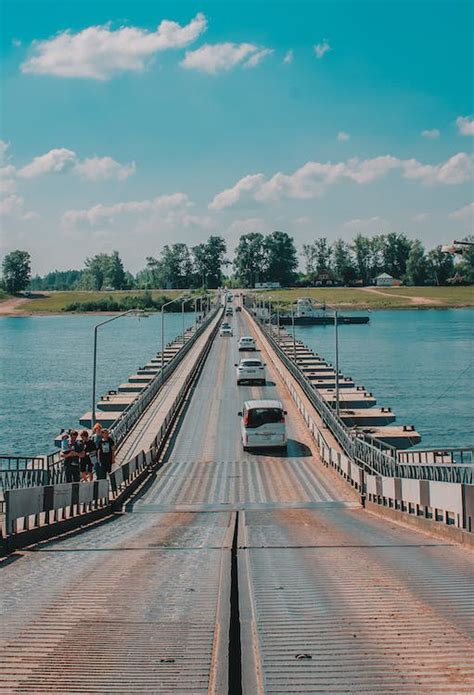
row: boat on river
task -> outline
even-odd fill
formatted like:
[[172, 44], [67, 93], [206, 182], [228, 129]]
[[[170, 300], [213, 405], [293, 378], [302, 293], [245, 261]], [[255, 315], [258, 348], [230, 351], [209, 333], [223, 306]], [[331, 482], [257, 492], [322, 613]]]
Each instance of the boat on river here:
[[[279, 319], [280, 325], [292, 325], [293, 321], [295, 325], [329, 325], [334, 324], [334, 313], [332, 309], [327, 309], [325, 303], [315, 302], [310, 298], [299, 298], [296, 303], [296, 308], [293, 314], [280, 314]], [[346, 315], [338, 313], [338, 324], [366, 324], [370, 320], [369, 316], [359, 315]]]

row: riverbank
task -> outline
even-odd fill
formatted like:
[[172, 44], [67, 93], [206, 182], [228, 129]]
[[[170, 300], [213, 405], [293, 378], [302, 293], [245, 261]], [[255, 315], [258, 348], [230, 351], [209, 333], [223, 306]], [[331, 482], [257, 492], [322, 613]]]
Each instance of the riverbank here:
[[376, 287], [354, 288], [297, 288], [260, 292], [256, 295], [261, 298], [283, 306], [289, 306], [299, 298], [304, 297], [310, 297], [313, 301], [325, 303], [343, 310], [384, 310], [388, 309], [467, 308], [474, 307], [474, 286], [464, 286], [460, 287], [402, 287], [390, 288]]
[[[284, 305], [289, 305], [301, 297], [310, 297], [315, 301], [330, 304], [342, 310], [358, 310], [451, 308], [474, 307], [474, 285], [464, 287], [405, 287], [389, 288], [377, 287], [355, 288], [296, 288], [259, 292], [257, 296]], [[114, 300], [119, 301], [131, 296], [142, 297], [145, 291], [137, 290], [124, 291], [98, 292], [91, 291], [51, 292], [35, 293], [36, 297], [0, 297], [0, 316], [45, 316], [71, 314], [93, 314], [105, 315], [117, 313], [113, 311], [70, 311], [66, 308], [73, 304], [100, 302], [110, 297]], [[148, 293], [156, 300], [165, 296], [171, 299], [184, 294], [187, 290], [152, 290]]]

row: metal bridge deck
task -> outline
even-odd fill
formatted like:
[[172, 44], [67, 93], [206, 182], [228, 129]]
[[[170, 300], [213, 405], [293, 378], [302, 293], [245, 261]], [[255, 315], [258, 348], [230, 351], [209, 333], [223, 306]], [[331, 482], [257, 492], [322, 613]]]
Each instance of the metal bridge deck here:
[[[168, 454], [169, 459], [153, 481], [120, 518], [78, 534], [37, 546], [8, 558], [1, 570], [0, 693], [225, 693], [239, 685], [227, 682], [232, 542], [237, 509], [239, 518], [236, 553], [242, 651], [242, 682], [244, 693], [474, 693], [473, 606], [471, 590], [474, 566], [470, 552], [374, 516], [359, 508], [354, 492], [331, 470], [321, 467], [304, 423], [269, 363], [269, 385], [262, 387], [235, 386], [234, 363], [239, 360], [235, 335], [250, 332], [245, 317], [236, 314], [234, 339], [216, 339]], [[290, 443], [287, 456], [244, 453], [241, 448], [237, 412], [246, 398], [279, 396], [288, 411]]]

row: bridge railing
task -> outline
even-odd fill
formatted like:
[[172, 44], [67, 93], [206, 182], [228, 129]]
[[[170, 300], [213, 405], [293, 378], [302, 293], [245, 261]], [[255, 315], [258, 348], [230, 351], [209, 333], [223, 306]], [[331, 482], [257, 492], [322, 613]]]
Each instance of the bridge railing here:
[[275, 338], [272, 328], [262, 323], [258, 324], [287, 370], [295, 379], [319, 415], [323, 423], [333, 434], [348, 457], [362, 467], [367, 473], [384, 476], [412, 478], [437, 481], [464, 484], [474, 484], [474, 469], [472, 464], [465, 465], [459, 464], [427, 464], [416, 463], [416, 452], [411, 452], [415, 455], [413, 463], [401, 463], [395, 450], [379, 441], [360, 433], [356, 433], [345, 425], [332, 408], [312, 385], [296, 363], [290, 359]]
[[[65, 474], [59, 450], [45, 456], [35, 457], [0, 456], [0, 491], [4, 490], [42, 485], [53, 485], [65, 482]], [[162, 384], [176, 368], [215, 316], [218, 306], [214, 304], [198, 328], [171, 360], [164, 366], [163, 375], [159, 372], [154, 378], [143, 390], [129, 407], [125, 409], [119, 418], [111, 429], [111, 434], [116, 444], [120, 444], [158, 392]]]
[[116, 508], [121, 509], [121, 504], [144, 479], [150, 469], [159, 464], [160, 457], [175, 419], [193, 381], [209, 350], [218, 327], [217, 322], [205, 343], [194, 366], [187, 375], [173, 402], [165, 416], [149, 450], [141, 452], [111, 472], [107, 480], [76, 483], [38, 484], [34, 486], [5, 490], [4, 500], [0, 500], [0, 538], [7, 551], [52, 535], [51, 531], [59, 533], [111, 514]]

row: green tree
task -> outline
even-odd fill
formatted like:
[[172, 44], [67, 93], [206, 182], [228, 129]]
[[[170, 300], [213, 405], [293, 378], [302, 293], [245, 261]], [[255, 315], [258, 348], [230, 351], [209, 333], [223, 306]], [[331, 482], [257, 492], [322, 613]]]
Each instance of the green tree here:
[[429, 251], [428, 256], [428, 267], [430, 275], [438, 285], [442, 285], [446, 284], [448, 279], [454, 275], [454, 260], [452, 255], [444, 253], [441, 249], [441, 246], [437, 246], [436, 248]]
[[372, 265], [371, 261], [372, 257], [372, 245], [370, 239], [360, 234], [358, 234], [354, 239], [351, 247], [354, 254], [355, 262], [355, 266], [357, 277], [362, 280], [364, 285], [370, 284], [372, 277]]
[[[462, 278], [464, 282], [470, 283], [474, 283], [474, 246], [467, 246], [462, 253], [462, 259], [455, 268], [457, 272]], [[474, 242], [474, 235], [470, 235], [464, 240]]]
[[316, 274], [326, 271], [330, 270], [331, 265], [332, 251], [331, 247], [327, 240], [327, 238], [323, 237], [315, 240], [313, 244], [315, 251], [316, 256], [315, 265], [315, 270]]
[[188, 246], [184, 243], [175, 243], [170, 246], [166, 244], [161, 253], [160, 268], [164, 285], [170, 288], [186, 288], [190, 286], [192, 273], [192, 258]]
[[420, 240], [416, 240], [411, 243], [411, 247], [406, 266], [406, 275], [409, 281], [416, 285], [420, 285], [424, 283], [428, 276], [428, 261], [425, 254], [424, 246]]
[[105, 285], [108, 272], [110, 259], [108, 255], [103, 252], [85, 260], [85, 271], [83, 277], [82, 284], [85, 289], [95, 290], [100, 291]]
[[114, 251], [108, 258], [106, 277], [106, 284], [117, 290], [124, 289], [126, 285], [124, 268], [123, 263], [117, 251]]
[[298, 263], [297, 252], [293, 238], [289, 236], [286, 232], [279, 231], [275, 231], [264, 239], [264, 248], [266, 251], [266, 265], [265, 272], [266, 276], [269, 281], [278, 282], [283, 286], [288, 286], [293, 284]]
[[192, 248], [193, 259], [194, 261], [195, 285], [210, 288], [218, 288], [222, 283], [222, 276], [223, 267], [229, 263], [225, 258], [227, 249], [225, 241], [221, 236], [210, 236], [206, 243], [200, 244]]
[[317, 256], [315, 246], [313, 242], [308, 244], [303, 244], [302, 250], [302, 254], [305, 262], [305, 269], [306, 275], [310, 276], [314, 276], [316, 269], [316, 262]]
[[351, 254], [350, 246], [343, 239], [337, 239], [334, 243], [332, 248], [333, 268], [336, 278], [345, 285], [355, 281], [356, 271]]
[[31, 257], [28, 251], [14, 250], [5, 256], [2, 264], [3, 280], [3, 287], [9, 294], [15, 294], [27, 288], [31, 275]]
[[267, 250], [264, 241], [264, 236], [258, 232], [251, 232], [240, 237], [235, 253], [234, 267], [236, 274], [243, 284], [253, 288], [255, 283], [264, 279], [267, 265]]
[[392, 232], [380, 237], [382, 261], [382, 270], [396, 278], [402, 278], [406, 272], [408, 259], [411, 248], [411, 241], [407, 238], [405, 234], [399, 234]]

